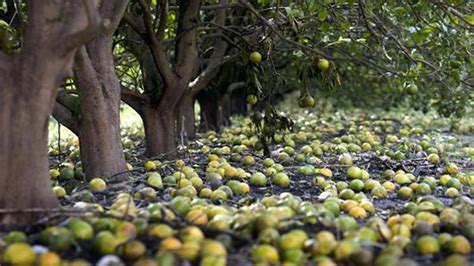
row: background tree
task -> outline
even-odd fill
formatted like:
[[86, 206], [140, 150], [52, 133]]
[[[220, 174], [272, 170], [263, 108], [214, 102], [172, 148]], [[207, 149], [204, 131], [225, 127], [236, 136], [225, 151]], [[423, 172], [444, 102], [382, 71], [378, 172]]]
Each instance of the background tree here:
[[[288, 73], [281, 80], [298, 77], [303, 91], [302, 95], [316, 92], [330, 94], [337, 98], [341, 97], [360, 105], [387, 106], [398, 105], [402, 102], [408, 102], [418, 108], [436, 107], [440, 113], [447, 115], [462, 115], [472, 96], [472, 77], [468, 73], [472, 72], [472, 31], [474, 20], [472, 16], [473, 6], [465, 1], [363, 1], [292, 1], [279, 7], [278, 1], [259, 1], [255, 4], [245, 0], [240, 0], [253, 14], [256, 22], [254, 27], [264, 26], [270, 31], [269, 35], [274, 39], [272, 52], [268, 52], [268, 59], [285, 56], [292, 59], [288, 67], [279, 73]], [[322, 71], [318, 66], [319, 59], [329, 59], [329, 68]], [[284, 47], [294, 47], [290, 52]], [[291, 70], [299, 70], [296, 74]], [[282, 49], [288, 51], [282, 54]], [[362, 76], [365, 82], [360, 82]]]
[[245, 114], [247, 108], [247, 104], [245, 100], [246, 96], [245, 85], [245, 71], [242, 71], [242, 67], [234, 62], [231, 62], [221, 67], [217, 75], [209, 85], [207, 88], [198, 93], [197, 99], [200, 105], [200, 129], [204, 131], [211, 130], [218, 132], [222, 129], [222, 127], [230, 125], [230, 117], [234, 114]]
[[[241, 1], [229, 4], [222, 1], [214, 5], [204, 5], [200, 7], [198, 23], [194, 25], [197, 30], [197, 45], [192, 47], [200, 60], [193, 61], [195, 66], [185, 90], [176, 106], [177, 118], [165, 129], [176, 128], [163, 150], [173, 151], [175, 146], [171, 141], [184, 136], [193, 136], [194, 128], [193, 104], [198, 91], [212, 87], [208, 81], [200, 83], [208, 72], [215, 73], [206, 77], [214, 77], [221, 67], [211, 58], [223, 58], [240, 52], [240, 61], [232, 61], [248, 72], [243, 78], [247, 82], [243, 91], [257, 97], [258, 103], [255, 107], [254, 121], [258, 129], [263, 129], [266, 122], [268, 131], [284, 128], [288, 121], [274, 108], [273, 94], [296, 87], [301, 90], [301, 102], [312, 102], [311, 94], [333, 94], [338, 99], [345, 99], [355, 104], [395, 105], [406, 99], [413, 102], [418, 107], [432, 105], [448, 114], [454, 113], [461, 114], [472, 95], [467, 88], [472, 87], [468, 76], [470, 61], [449, 63], [446, 58], [468, 58], [469, 28], [469, 5], [463, 5], [417, 2], [355, 1]], [[143, 112], [143, 102], [160, 102], [167, 89], [163, 69], [173, 64], [163, 62], [165, 58], [177, 59], [177, 53], [168, 48], [178, 44], [183, 34], [179, 33], [179, 6], [174, 7], [171, 2], [163, 1], [156, 5], [139, 0], [136, 10], [124, 17], [135, 33], [135, 39], [148, 45], [150, 51], [143, 51], [136, 41], [130, 46], [140, 62], [142, 72], [146, 74], [144, 86], [149, 88], [142, 91], [130, 87], [123, 90], [124, 99], [140, 113], [145, 122], [148, 155], [160, 154], [157, 135], [165, 136], [170, 134], [158, 134], [160, 128], [150, 111]], [[211, 89], [201, 94], [204, 116], [207, 108], [216, 109], [219, 105], [204, 100], [226, 93], [209, 93]], [[263, 56], [263, 63], [249, 63], [248, 55], [256, 50]], [[453, 43], [461, 48], [453, 54], [447, 54], [448, 50], [443, 48]], [[227, 10], [228, 17], [224, 23], [218, 23], [219, 11]], [[216, 9], [215, 20], [206, 20], [207, 10]], [[427, 85], [436, 89], [421, 91], [416, 88]], [[323, 70], [317, 65], [320, 60], [325, 61], [326, 66]], [[359, 83], [361, 75], [371, 82]], [[217, 118], [203, 117], [217, 124]], [[438, 52], [433, 56], [429, 53], [430, 48]], [[142, 13], [147, 20], [137, 19]], [[210, 111], [206, 116], [219, 113]], [[453, 97], [453, 101], [440, 100]], [[162, 52], [161, 56], [157, 56], [156, 50]], [[434, 28], [438, 35], [433, 37]], [[213, 35], [222, 36], [215, 40]], [[456, 21], [453, 17], [460, 16]]]
[[[144, 122], [146, 141], [146, 156], [153, 156], [172, 153], [176, 150], [176, 117], [175, 113], [176, 107], [191, 79], [198, 58], [197, 47], [197, 24], [200, 5], [200, 1], [178, 1], [179, 9], [176, 22], [177, 23], [176, 32], [180, 36], [176, 41], [174, 58], [175, 68], [171, 67], [167, 50], [164, 44], [165, 30], [168, 26], [168, 9], [164, 0], [161, 5], [154, 6], [142, 0], [138, 2], [139, 9], [135, 15], [127, 14], [124, 19], [141, 35], [147, 36], [145, 43], [149, 48], [162, 82], [162, 88], [159, 95], [156, 93], [158, 88], [154, 88], [149, 94], [136, 94], [128, 92], [123, 93], [129, 97], [123, 97], [125, 101], [140, 114]], [[151, 8], [159, 9], [159, 18], [153, 19]]]
[[[146, 156], [154, 156], [176, 152], [176, 141], [179, 135], [190, 137], [194, 137], [194, 101], [198, 92], [206, 87], [222, 63], [228, 44], [219, 37], [212, 47], [212, 51], [204, 67], [200, 67], [199, 61], [200, 53], [198, 42], [199, 13], [201, 9], [200, 1], [177, 1], [177, 11], [169, 12], [169, 1], [162, 1], [157, 6], [144, 1], [138, 1], [137, 7], [132, 7], [133, 13], [126, 13], [125, 20], [141, 39], [139, 41], [145, 43], [149, 50], [135, 44], [129, 46], [132, 53], [134, 53], [140, 63], [144, 77], [144, 92], [131, 88], [123, 87], [123, 100], [138, 112], [144, 121], [146, 140]], [[225, 25], [225, 7], [216, 6], [213, 22], [218, 28], [216, 32], [220, 34], [219, 26]], [[224, 5], [227, 1], [221, 0], [219, 5]], [[174, 51], [169, 49], [175, 47]]]

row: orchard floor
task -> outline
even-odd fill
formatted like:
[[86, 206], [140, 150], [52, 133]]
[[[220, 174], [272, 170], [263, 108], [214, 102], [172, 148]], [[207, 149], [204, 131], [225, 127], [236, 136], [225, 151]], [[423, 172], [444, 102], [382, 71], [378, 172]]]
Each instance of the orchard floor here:
[[[181, 147], [176, 159], [168, 160], [161, 158], [143, 159], [142, 129], [134, 125], [123, 130], [126, 157], [131, 166], [130, 177], [124, 181], [104, 178], [108, 186], [102, 191], [94, 191], [88, 182], [82, 181], [76, 142], [63, 143], [62, 151], [67, 150], [66, 154], [51, 157], [49, 165], [61, 175], [52, 179], [57, 192], [64, 188], [67, 194], [59, 200], [70, 211], [56, 213], [25, 230], [27, 241], [39, 254], [49, 247], [64, 262], [86, 263], [108, 265], [225, 265], [341, 265], [473, 265], [472, 247], [474, 239], [474, 208], [472, 197], [474, 190], [474, 121], [465, 118], [456, 129], [451, 129], [449, 120], [440, 118], [434, 113], [425, 114], [401, 109], [389, 112], [372, 112], [353, 109], [335, 111], [330, 105], [310, 110], [291, 108], [284, 105], [281, 109], [295, 120], [294, 131], [277, 133], [268, 158], [256, 148], [258, 140], [246, 117], [234, 117], [232, 126], [220, 133], [210, 132], [199, 134], [197, 140]], [[5, 232], [0, 244], [0, 254], [18, 239]]]

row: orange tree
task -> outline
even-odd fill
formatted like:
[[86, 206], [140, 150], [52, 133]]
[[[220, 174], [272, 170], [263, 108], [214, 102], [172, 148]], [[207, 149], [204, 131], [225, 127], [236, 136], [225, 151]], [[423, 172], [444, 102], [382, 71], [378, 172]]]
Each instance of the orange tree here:
[[[288, 69], [298, 69], [297, 73], [290, 72], [293, 78], [298, 77], [304, 90], [309, 89], [314, 90], [337, 89], [332, 91], [364, 105], [370, 102], [380, 105], [398, 104], [401, 98], [408, 98], [419, 107], [434, 106], [444, 115], [463, 115], [473, 97], [472, 90], [472, 54], [473, 4], [465, 1], [292, 1], [283, 6], [278, 6], [278, 1], [257, 1], [261, 6], [253, 8], [249, 2], [243, 0], [239, 2], [251, 9], [257, 19], [269, 27], [278, 41], [297, 48], [286, 55], [294, 59]], [[279, 58], [282, 54], [275, 53]]]
[[[419, 109], [433, 107], [446, 116], [462, 116], [471, 105], [474, 97], [472, 86], [472, 30], [474, 25], [473, 4], [466, 1], [367, 1], [363, 0], [355, 1], [253, 1], [239, 0], [240, 4], [253, 14], [251, 27], [257, 30], [263, 27], [262, 45], [258, 48], [263, 60], [251, 60], [248, 78], [249, 101], [256, 104], [253, 120], [264, 136], [291, 124], [274, 109], [271, 99], [275, 90], [286, 90], [290, 84], [295, 84], [301, 90], [300, 107], [310, 107], [315, 104], [312, 95], [316, 92], [336, 96], [363, 106], [393, 106], [405, 101]], [[274, 66], [284, 58], [289, 58], [289, 64], [279, 70]]]
[[[472, 69], [470, 50], [472, 39], [472, 4], [461, 1], [436, 2], [424, 1], [283, 1], [263, 0], [255, 1], [240, 0], [235, 2], [219, 1], [205, 1], [194, 6], [189, 2], [159, 1], [155, 2], [137, 1], [124, 18], [135, 37], [126, 48], [137, 57], [144, 78], [141, 86], [124, 87], [122, 97], [144, 118], [148, 156], [174, 152], [177, 139], [194, 136], [195, 129], [192, 105], [199, 92], [217, 90], [222, 97], [228, 84], [211, 82], [225, 62], [246, 70], [243, 80], [249, 103], [254, 104], [252, 117], [257, 129], [269, 137], [273, 131], [291, 127], [291, 121], [276, 111], [273, 99], [277, 93], [296, 87], [302, 91], [299, 106], [310, 107], [316, 102], [312, 95], [315, 91], [326, 92], [357, 103], [387, 106], [399, 104], [402, 99], [410, 101], [418, 108], [435, 107], [445, 115], [462, 115], [472, 99], [472, 78], [468, 75]], [[193, 16], [191, 23], [185, 15]], [[184, 31], [186, 21], [189, 27]]]

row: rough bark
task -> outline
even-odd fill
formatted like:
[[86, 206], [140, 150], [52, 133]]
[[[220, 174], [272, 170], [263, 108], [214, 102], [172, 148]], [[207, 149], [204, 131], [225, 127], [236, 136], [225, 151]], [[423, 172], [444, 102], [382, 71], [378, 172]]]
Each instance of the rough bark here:
[[78, 129], [80, 144], [81, 158], [86, 176], [89, 179], [100, 176], [104, 176], [108, 177], [113, 176], [117, 177], [126, 175], [127, 171], [121, 143], [120, 126], [120, 85], [114, 69], [111, 42], [111, 38], [99, 38], [86, 46], [90, 49], [89, 53], [84, 46], [77, 55], [76, 60], [75, 71], [77, 79], [77, 86], [80, 92], [80, 117]]
[[60, 91], [53, 114], [55, 118], [79, 136], [81, 159], [87, 179], [91, 179], [98, 176], [117, 177], [125, 176], [127, 172], [126, 164], [121, 143], [120, 128], [120, 95], [121, 87], [115, 71], [114, 61], [112, 53], [112, 36], [125, 9], [127, 1], [123, 0], [106, 1], [101, 7], [101, 15], [109, 17], [114, 13], [114, 19], [110, 28], [97, 38], [83, 46], [77, 54], [74, 69], [79, 96], [76, 102], [71, 103], [69, 95], [64, 91]]
[[172, 109], [160, 109], [149, 105], [144, 107], [141, 116], [144, 123], [146, 148], [145, 157], [170, 156], [176, 152], [176, 122], [174, 113]]
[[[24, 45], [19, 53], [10, 56], [0, 53], [0, 198], [0, 225], [7, 227], [11, 225], [20, 226], [32, 223], [44, 216], [45, 212], [49, 209], [58, 207], [58, 203], [51, 189], [48, 172], [47, 135], [48, 124], [56, 96], [56, 90], [64, 79], [70, 72], [75, 51], [82, 44], [97, 36], [102, 26], [102, 20], [92, 1], [65, 1], [52, 2], [28, 1], [28, 25], [24, 40]], [[51, 20], [52, 17], [62, 19]]]
[[175, 113], [168, 114], [168, 117], [172, 117], [173, 121], [165, 121], [160, 113], [163, 109], [163, 102], [160, 107], [156, 99], [160, 97], [165, 89], [163, 86], [163, 81], [153, 58], [152, 52], [149, 48], [142, 45], [137, 45], [140, 41], [134, 33], [129, 31], [129, 38], [135, 40], [128, 45], [131, 51], [137, 58], [141, 66], [143, 78], [145, 93], [141, 93], [132, 90], [122, 85], [122, 93], [121, 97], [123, 101], [133, 108], [140, 116], [143, 122], [145, 131], [145, 156], [150, 158], [159, 156], [163, 154], [173, 154], [176, 150], [176, 133], [159, 127], [164, 126], [166, 129], [175, 128]]
[[[50, 86], [54, 84], [49, 78], [32, 75], [29, 79], [28, 74], [32, 74], [27, 67], [22, 64], [27, 62], [19, 62], [22, 66], [15, 81], [2, 79], [0, 91], [0, 135], [0, 209], [6, 209], [53, 208], [57, 207], [58, 203], [51, 189], [48, 173], [47, 134], [48, 119], [51, 112], [50, 104], [53, 93]], [[4, 215], [0, 214], [0, 225], [25, 225], [42, 216], [42, 213], [31, 214], [17, 213], [12, 213]]]

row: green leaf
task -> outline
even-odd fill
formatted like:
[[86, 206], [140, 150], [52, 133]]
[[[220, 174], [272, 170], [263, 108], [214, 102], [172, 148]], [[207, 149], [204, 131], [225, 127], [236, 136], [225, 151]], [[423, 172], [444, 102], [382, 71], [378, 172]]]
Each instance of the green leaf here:
[[438, 25], [435, 23], [429, 23], [431, 24], [427, 25], [421, 29], [421, 32], [428, 35], [429, 34], [433, 32], [434, 30], [438, 28]]
[[396, 7], [392, 9], [393, 13], [399, 18], [403, 17], [403, 16], [405, 13], [405, 9], [402, 7]]
[[329, 32], [331, 29], [331, 25], [329, 23], [323, 22], [320, 27], [319, 30], [322, 32]]
[[341, 29], [344, 31], [348, 31], [350, 29], [350, 25], [349, 21], [343, 21], [339, 24], [341, 25]]
[[299, 33], [298, 23], [297, 22], [293, 15], [288, 15], [288, 21], [290, 24], [292, 29], [295, 33]]
[[465, 15], [464, 18], [469, 25], [474, 26], [474, 15]]
[[320, 21], [324, 21], [328, 18], [329, 14], [328, 10], [326, 9], [322, 9], [322, 10], [318, 12], [318, 18]]
[[4, 20], [0, 19], [0, 28], [9, 29], [10, 27], [10, 25], [6, 22]]

